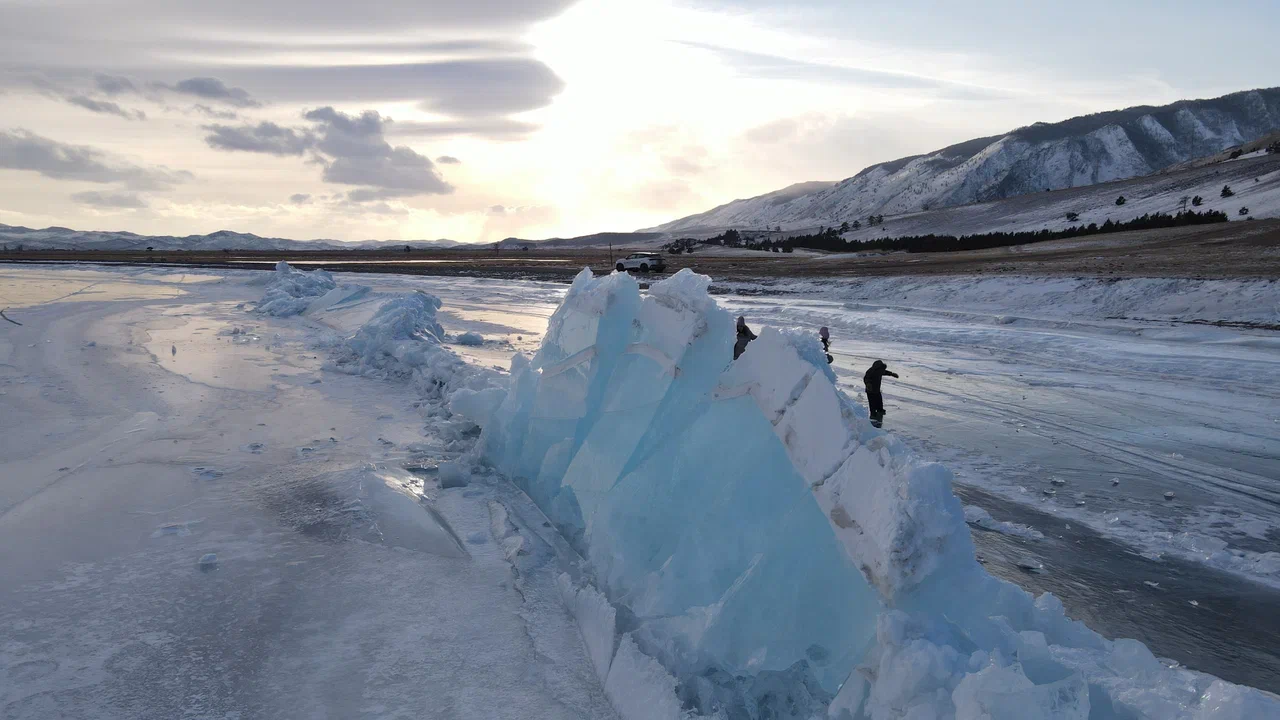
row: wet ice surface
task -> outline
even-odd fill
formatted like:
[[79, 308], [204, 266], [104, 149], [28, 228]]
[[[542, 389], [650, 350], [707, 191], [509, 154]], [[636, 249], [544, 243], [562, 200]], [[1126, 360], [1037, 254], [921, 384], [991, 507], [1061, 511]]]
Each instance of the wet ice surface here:
[[[0, 718], [340, 717], [612, 717], [611, 709], [578, 640], [577, 630], [557, 604], [537, 603], [537, 568], [526, 567], [518, 582], [504, 549], [491, 540], [490, 503], [512, 502], [510, 491], [488, 475], [473, 476], [466, 488], [442, 489], [433, 477], [404, 470], [456, 459], [443, 440], [433, 436], [404, 388], [322, 370], [322, 352], [308, 345], [324, 329], [252, 316], [240, 305], [261, 296], [261, 287], [207, 277], [198, 287], [164, 274], [4, 268], [0, 287], [39, 286], [53, 301], [24, 308], [21, 333], [0, 333], [0, 688]], [[99, 276], [114, 289], [112, 298], [75, 293]], [[551, 572], [558, 560], [545, 554], [538, 560]], [[522, 523], [503, 534], [526, 532]]]

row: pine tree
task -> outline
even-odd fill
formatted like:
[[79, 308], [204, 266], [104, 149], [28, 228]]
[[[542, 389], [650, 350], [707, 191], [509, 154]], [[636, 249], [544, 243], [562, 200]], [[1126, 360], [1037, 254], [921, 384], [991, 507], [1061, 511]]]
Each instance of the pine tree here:
[[1203, 197], [1197, 195], [1192, 198], [1191, 203], [1193, 206], [1197, 207], [1201, 206], [1203, 202]]
[[1228, 185], [1224, 185], [1223, 189], [1221, 191], [1220, 196], [1223, 198], [1228, 198], [1234, 196], [1234, 192]]

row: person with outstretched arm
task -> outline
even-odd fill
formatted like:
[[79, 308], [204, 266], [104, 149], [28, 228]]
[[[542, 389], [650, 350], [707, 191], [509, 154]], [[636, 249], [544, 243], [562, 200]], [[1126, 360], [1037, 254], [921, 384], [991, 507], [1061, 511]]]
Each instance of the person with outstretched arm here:
[[881, 381], [884, 376], [899, 378], [897, 374], [888, 370], [886, 364], [881, 360], [876, 360], [864, 375], [864, 382], [871, 416], [883, 416], [885, 412], [881, 390]]
[[734, 348], [734, 360], [737, 360], [740, 355], [744, 352], [749, 343], [758, 337], [749, 329], [743, 316], [738, 316], [736, 323], [736, 340]]

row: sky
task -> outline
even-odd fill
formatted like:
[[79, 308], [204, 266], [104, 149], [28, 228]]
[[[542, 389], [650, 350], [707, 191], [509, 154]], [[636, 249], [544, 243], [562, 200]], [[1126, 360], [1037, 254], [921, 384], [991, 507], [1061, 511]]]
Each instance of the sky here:
[[1269, 0], [1212, 3], [1079, 0], [1069, 3], [811, 0], [231, 0], [0, 0], [0, 224], [181, 235], [230, 230], [284, 238], [493, 241], [508, 237], [543, 238], [640, 229], [798, 182], [847, 178], [866, 166], [1043, 121], [1141, 104], [1158, 104], [1280, 84], [1279, 3]]

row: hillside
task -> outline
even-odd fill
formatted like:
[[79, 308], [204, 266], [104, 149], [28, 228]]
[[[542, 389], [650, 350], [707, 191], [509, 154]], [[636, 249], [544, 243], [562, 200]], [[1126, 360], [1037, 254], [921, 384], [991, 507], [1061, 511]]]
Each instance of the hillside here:
[[[507, 238], [500, 242], [501, 247], [509, 249], [531, 248], [546, 249], [602, 248], [611, 246], [619, 248], [628, 247], [644, 247], [655, 246], [665, 241], [666, 234], [638, 232], [634, 233], [620, 232], [602, 232], [593, 234], [568, 238], [553, 238], [541, 240], [535, 240], [516, 238]], [[488, 243], [480, 247], [492, 247]]]
[[[1240, 159], [1136, 178], [1046, 193], [1032, 193], [1001, 200], [886, 217], [882, 225], [866, 226], [843, 234], [847, 241], [935, 234], [964, 235], [994, 232], [1012, 232], [1065, 229], [1073, 225], [1128, 221], [1148, 213], [1177, 213], [1182, 197], [1202, 197], [1202, 205], [1187, 209], [1223, 211], [1232, 221], [1280, 217], [1280, 154]], [[1222, 198], [1223, 186], [1230, 186], [1232, 195]], [[1115, 203], [1121, 195], [1126, 199], [1122, 206]], [[1242, 208], [1249, 210], [1244, 216], [1239, 213]]]
[[448, 240], [424, 241], [380, 241], [346, 242], [330, 240], [315, 240], [303, 241], [279, 238], [270, 238], [225, 230], [203, 235], [177, 236], [151, 236], [122, 231], [82, 231], [61, 227], [38, 229], [0, 224], [0, 246], [7, 250], [48, 250], [109, 251], [154, 249], [158, 251], [276, 250], [283, 251], [396, 249], [407, 245], [419, 250], [449, 248], [459, 244]]
[[890, 216], [1002, 199], [1144, 176], [1261, 138], [1280, 128], [1280, 87], [1240, 92], [1213, 99], [1182, 101], [1161, 107], [1142, 106], [1074, 118], [1054, 124], [1038, 123], [1002, 135], [972, 140], [929, 153], [874, 165], [834, 185], [818, 182], [812, 190], [792, 192], [806, 184], [731, 203], [651, 229], [660, 232], [698, 234], [730, 227], [760, 229], [780, 226], [785, 230], [836, 224], [877, 214]]

